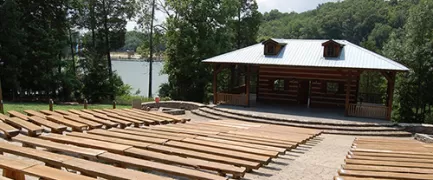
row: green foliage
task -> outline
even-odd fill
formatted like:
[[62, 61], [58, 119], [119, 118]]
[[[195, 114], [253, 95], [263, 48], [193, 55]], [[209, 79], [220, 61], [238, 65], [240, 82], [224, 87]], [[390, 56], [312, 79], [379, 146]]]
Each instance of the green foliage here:
[[[166, 35], [167, 43], [166, 56], [167, 56], [164, 70], [169, 76], [169, 84], [164, 86], [164, 93], [168, 93], [171, 98], [178, 100], [186, 100], [202, 102], [208, 101], [210, 97], [209, 93], [211, 89], [211, 67], [207, 64], [201, 63], [201, 60], [227, 52], [234, 49], [235, 47], [251, 45], [256, 38], [256, 31], [260, 21], [260, 16], [257, 10], [257, 6], [254, 1], [247, 1], [227, 0], [218, 1], [214, 0], [166, 0], [166, 7], [174, 12], [167, 19], [167, 28]], [[239, 37], [239, 25], [243, 34]], [[239, 19], [239, 11], [242, 15]]]
[[419, 4], [410, 8], [409, 18], [403, 30], [393, 33], [388, 44], [384, 47], [384, 52], [387, 56], [396, 60], [406, 65], [411, 69], [409, 73], [401, 75], [397, 80], [397, 94], [396, 102], [399, 107], [398, 112], [395, 117], [397, 120], [405, 122], [424, 122], [431, 121], [433, 98], [433, 71], [432, 67], [433, 63], [433, 22], [429, 20], [433, 18], [433, 2], [428, 0], [421, 0]]

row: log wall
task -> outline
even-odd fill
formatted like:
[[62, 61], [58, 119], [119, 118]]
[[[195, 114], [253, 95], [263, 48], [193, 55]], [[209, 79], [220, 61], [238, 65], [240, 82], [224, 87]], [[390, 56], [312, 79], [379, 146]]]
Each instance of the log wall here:
[[[267, 66], [260, 66], [258, 76], [257, 101], [262, 102], [279, 102], [287, 104], [305, 104], [305, 98], [308, 98], [308, 91], [310, 91], [310, 107], [344, 107], [345, 103], [346, 92], [347, 76], [344, 75], [349, 72], [342, 70], [314, 68], [297, 68], [289, 67]], [[356, 103], [356, 97], [359, 81], [359, 75], [357, 75], [352, 78], [350, 89], [350, 103]], [[274, 80], [283, 79], [285, 83], [285, 89], [280, 91], [274, 90]], [[333, 93], [327, 92], [327, 83], [329, 82], [338, 83], [339, 92]]]

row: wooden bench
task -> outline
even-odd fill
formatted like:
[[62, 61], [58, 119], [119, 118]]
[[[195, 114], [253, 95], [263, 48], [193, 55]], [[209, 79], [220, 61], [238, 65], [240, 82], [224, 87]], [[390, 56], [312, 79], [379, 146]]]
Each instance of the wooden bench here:
[[[36, 147], [41, 147], [56, 151], [59, 151], [71, 154], [89, 159], [95, 159], [95, 157], [99, 154], [106, 152], [105, 150], [101, 150], [86, 148], [74, 146], [70, 146], [65, 144], [60, 144], [55, 142], [44, 140], [42, 139], [29, 137], [21, 135], [16, 136], [11, 139], [18, 142], [20, 142], [24, 145], [30, 145]], [[58, 135], [56, 136], [60, 136], [62, 135]], [[45, 136], [40, 136], [43, 137]]]
[[136, 120], [141, 121], [148, 125], [152, 125], [159, 124], [158, 122], [144, 118], [131, 115], [127, 114], [129, 113], [124, 113], [111, 109], [103, 109], [103, 111], [110, 113], [116, 114], [116, 115], [127, 118], [131, 119], [135, 119]]
[[107, 115], [103, 114], [88, 110], [82, 110], [82, 112], [95, 116], [97, 118], [98, 118], [111, 121], [114, 122], [119, 123], [119, 124], [121, 127], [122, 128], [129, 126], [133, 124], [132, 122], [126, 121], [119, 119], [108, 117]]
[[7, 117], [8, 118], [10, 117], [5, 115], [1, 113], [0, 114], [0, 121], [4, 121]]
[[3, 170], [3, 176], [17, 180], [25, 180], [25, 174], [34, 176], [39, 177], [43, 179], [50, 179], [75, 180], [79, 179], [86, 180], [90, 180], [94, 178], [92, 178], [60, 170], [45, 166], [39, 162], [33, 162], [15, 159], [8, 158], [0, 154], [0, 166]]
[[208, 137], [198, 136], [194, 138], [196, 139], [209, 141], [223, 143], [228, 144], [235, 145], [252, 148], [266, 150], [275, 151], [281, 153], [279, 154], [283, 154], [287, 151], [286, 150], [285, 148], [280, 148], [271, 146], [261, 145], [251, 143], [247, 143], [234, 141], [221, 139], [214, 138]]
[[24, 110], [25, 113], [27, 113], [27, 115], [32, 116], [37, 116], [43, 118], [47, 117], [46, 116], [46, 115], [41, 113], [34, 110]]
[[170, 136], [186, 138], [193, 138], [197, 137], [197, 135], [193, 135], [184, 133], [172, 132], [162, 131], [155, 129], [151, 129], [141, 128], [129, 127], [131, 128], [127, 128], [127, 130], [138, 132], [148, 133], [153, 134], [157, 134]]
[[89, 134], [93, 134], [106, 136], [120, 138], [145, 142], [159, 144], [163, 144], [167, 142], [169, 140], [167, 139], [156, 138], [150, 137], [146, 137], [128, 134], [121, 133], [99, 129], [95, 129], [88, 132]]
[[361, 177], [380, 178], [387, 178], [405, 180], [429, 180], [433, 179], [433, 174], [416, 174], [402, 173], [386, 172], [366, 171], [348, 170], [344, 170], [340, 169], [339, 171], [339, 175], [344, 175], [358, 177], [363, 178]]
[[50, 115], [50, 116], [45, 117], [49, 120], [60, 124], [63, 124], [72, 128], [73, 130], [78, 131], [83, 131], [88, 129], [88, 125], [81, 123], [76, 122], [74, 121], [68, 120], [64, 118], [63, 117]]
[[148, 120], [153, 121], [157, 124], [166, 124], [171, 120], [164, 118], [157, 117], [151, 116], [149, 116], [137, 113], [124, 110], [120, 109], [113, 109], [115, 110], [111, 110], [118, 113], [127, 114], [127, 115], [143, 119], [147, 119]]
[[[115, 127], [119, 125], [119, 123], [113, 122], [108, 120], [97, 118], [92, 115], [84, 113], [80, 113], [82, 114], [76, 115], [79, 116], [81, 118], [85, 119], [99, 123], [103, 124], [107, 129], [110, 128]], [[126, 126], [125, 124], [122, 126]]]
[[[89, 175], [95, 177], [101, 177], [106, 179], [125, 180], [141, 180], [145, 179], [154, 180], [171, 179], [167, 178], [145, 173], [138, 171], [128, 169], [120, 168], [109, 165], [91, 161], [81, 159], [70, 156], [63, 155], [35, 149], [21, 147], [14, 145], [8, 143], [0, 142], [0, 151], [37, 160], [44, 162], [48, 165], [58, 168], [63, 167], [74, 170], [79, 171], [83, 174]], [[59, 145], [58, 143], [55, 144]]]
[[98, 160], [99, 159], [109, 162], [117, 163], [121, 162], [121, 165], [127, 167], [133, 167], [141, 169], [152, 170], [166, 173], [174, 175], [177, 175], [193, 179], [214, 180], [226, 180], [227, 178], [212, 174], [200, 171], [179, 167], [160, 163], [149, 161], [121, 155], [110, 153], [105, 153], [98, 156]]
[[182, 118], [172, 115], [161, 112], [151, 111], [145, 111], [137, 109], [130, 109], [130, 110], [135, 112], [147, 114], [149, 115], [149, 114], [159, 117], [163, 117], [171, 119], [172, 121], [179, 122], [183, 122], [190, 121], [190, 119], [186, 119]]
[[64, 116], [77, 116], [79, 115], [63, 110], [55, 110], [53, 111]]
[[347, 165], [342, 165], [342, 168], [346, 170], [360, 170], [365, 171], [363, 170], [370, 171], [389, 172], [411, 173], [426, 174], [433, 174], [433, 169], [416, 168], [402, 167], [383, 166], [365, 165], [345, 164]]
[[146, 122], [145, 122], [138, 120], [133, 119], [120, 116], [116, 114], [107, 112], [102, 110], [94, 109], [93, 111], [100, 113], [112, 118], [119, 119], [125, 121], [131, 122], [135, 125], [134, 126], [138, 127], [142, 124], [145, 123], [143, 124], [150, 125]]
[[40, 110], [41, 113], [51, 116], [58, 116], [63, 117], [63, 115], [59, 113], [53, 112], [55, 111], [44, 110]]
[[[206, 161], [190, 158], [185, 158], [177, 156], [169, 155], [164, 154], [151, 151], [145, 150], [150, 144], [143, 143], [138, 141], [125, 140], [116, 138], [108, 138], [104, 136], [100, 136], [96, 135], [88, 134], [73, 132], [66, 135], [70, 136], [74, 136], [82, 138], [93, 139], [98, 140], [115, 143], [119, 144], [130, 145], [136, 148], [130, 148], [124, 151], [124, 154], [129, 156], [161, 162], [172, 164], [176, 164], [194, 167], [198, 167], [204, 169], [216, 171], [224, 174], [227, 173], [239, 178], [242, 177], [246, 169], [245, 168], [241, 168], [234, 166], [229, 166], [225, 164], [218, 163]], [[137, 148], [141, 148], [142, 149], [137, 149]]]
[[26, 129], [28, 133], [29, 136], [38, 136], [42, 133], [43, 129], [43, 128], [32, 123], [28, 121], [20, 119], [16, 117], [6, 118], [5, 122], [17, 128], [19, 128]]
[[132, 146], [113, 143], [84, 138], [80, 138], [71, 136], [67, 136], [54, 134], [49, 134], [51, 135], [41, 136], [42, 140], [43, 139], [52, 141], [62, 143], [70, 144], [82, 147], [100, 149], [108, 151], [115, 153], [122, 154], [127, 149], [131, 148]]
[[130, 130], [130, 128], [126, 129], [110, 129], [109, 131], [126, 134], [136, 135], [140, 136], [144, 136], [148, 137], [157, 138], [173, 140], [181, 141], [182, 140], [186, 138], [184, 137], [175, 136], [160, 134], [158, 134], [150, 132], [142, 132]]
[[65, 120], [66, 119], [80, 123], [86, 124], [87, 125], [92, 129], [97, 129], [102, 128], [103, 124], [100, 124], [100, 123], [85, 119], [81, 118], [77, 116], [64, 116]]
[[[167, 118], [159, 116], [158, 116], [144, 112], [136, 112], [132, 110], [128, 109], [124, 109], [121, 111], [125, 111], [132, 114], [143, 117], [156, 121], [157, 121], [161, 124], [165, 124], [173, 122], [175, 122], [174, 120]], [[120, 111], [119, 109], [118, 111]]]
[[67, 130], [67, 126], [66, 126], [56, 123], [49, 121], [41, 117], [37, 116], [31, 116], [27, 118], [29, 119], [29, 121], [33, 123], [42, 126], [46, 126], [44, 127], [50, 128], [51, 132], [54, 133], [62, 134], [63, 132]]
[[19, 134], [20, 132], [19, 130], [11, 126], [10, 125], [0, 121], [0, 132], [1, 130], [4, 134], [6, 139], [7, 138], [8, 139], [15, 136]]

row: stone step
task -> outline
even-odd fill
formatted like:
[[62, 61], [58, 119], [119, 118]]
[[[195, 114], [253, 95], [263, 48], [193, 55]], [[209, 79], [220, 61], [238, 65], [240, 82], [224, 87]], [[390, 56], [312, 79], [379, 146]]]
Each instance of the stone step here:
[[228, 113], [226, 113], [219, 111], [214, 110], [216, 109], [204, 108], [200, 108], [199, 110], [203, 112], [202, 114], [210, 114], [214, 116], [218, 116], [222, 118], [219, 119], [231, 118], [229, 119], [235, 119], [253, 122], [267, 123], [272, 124], [291, 126], [295, 127], [308, 128], [318, 129], [323, 130], [327, 130], [331, 132], [335, 131], [350, 132], [387, 132], [402, 131], [402, 128], [398, 127], [388, 127], [376, 126], [372, 127], [356, 126], [351, 127], [347, 126], [327, 125], [322, 125], [303, 123], [298, 123], [278, 121], [274, 121], [265, 119], [254, 118], [248, 117], [244, 117]]
[[221, 112], [244, 117], [257, 118], [276, 121], [299, 123], [306, 124], [304, 123], [321, 125], [340, 126], [349, 126], [351, 127], [356, 126], [371, 127], [375, 127], [379, 126], [384, 127], [389, 126], [387, 127], [392, 127], [396, 125], [397, 124], [392, 122], [378, 123], [371, 123], [349, 122], [345, 121], [339, 122], [334, 122], [318, 121], [310, 120], [294, 119], [278, 117], [267, 116], [265, 115], [256, 114], [249, 112], [245, 112], [237, 110], [233, 110], [221, 108], [219, 108], [211, 106], [203, 107], [204, 108], [206, 108]]
[[203, 111], [201, 111], [198, 109], [196, 110], [192, 110], [191, 113], [197, 115], [197, 116], [201, 116], [207, 118], [215, 120], [219, 120], [224, 119], [220, 117], [222, 116], [216, 116], [212, 114], [207, 113]]
[[404, 131], [349, 131], [331, 130], [325, 130], [324, 133], [329, 134], [345, 135], [362, 136], [380, 136], [397, 137], [411, 137], [412, 135], [411, 133]]

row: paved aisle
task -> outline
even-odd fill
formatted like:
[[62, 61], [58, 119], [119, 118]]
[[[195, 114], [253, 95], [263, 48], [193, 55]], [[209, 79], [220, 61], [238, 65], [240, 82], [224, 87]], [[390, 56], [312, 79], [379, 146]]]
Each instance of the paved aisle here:
[[353, 136], [327, 135], [326, 134], [320, 136], [304, 145], [302, 145], [293, 151], [281, 156], [267, 166], [259, 169], [259, 170], [252, 173], [247, 173], [244, 179], [255, 180], [328, 180], [332, 180], [343, 163], [346, 156], [355, 137]]

